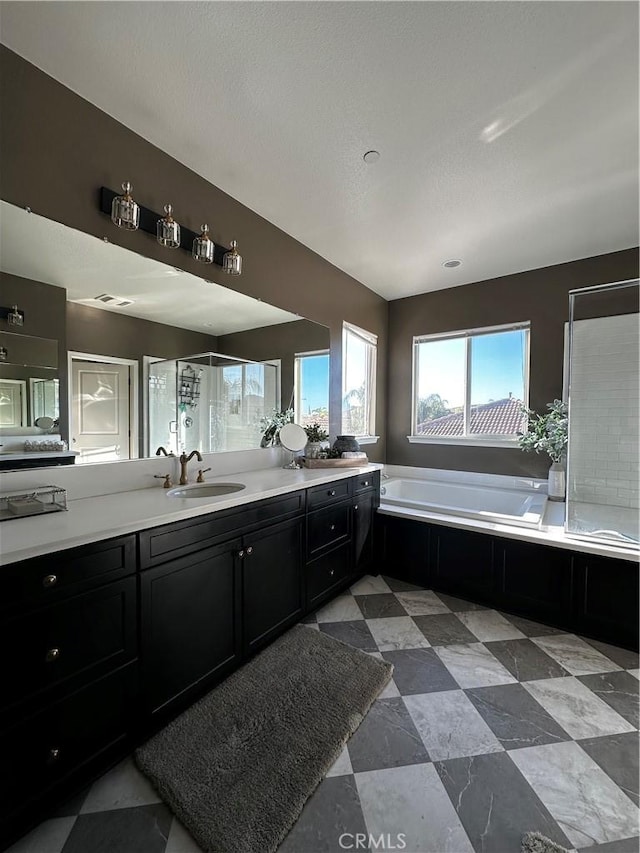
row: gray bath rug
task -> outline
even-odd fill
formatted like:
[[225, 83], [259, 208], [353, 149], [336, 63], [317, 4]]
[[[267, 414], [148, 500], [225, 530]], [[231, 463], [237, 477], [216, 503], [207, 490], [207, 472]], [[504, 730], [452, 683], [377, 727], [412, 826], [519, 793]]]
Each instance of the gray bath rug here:
[[135, 752], [136, 763], [206, 853], [269, 853], [275, 851], [299, 816], [305, 804], [392, 675], [392, 666], [311, 628], [296, 626], [175, 720]]
[[560, 845], [538, 832], [528, 832], [523, 836], [522, 843], [522, 853], [569, 853], [568, 849]]

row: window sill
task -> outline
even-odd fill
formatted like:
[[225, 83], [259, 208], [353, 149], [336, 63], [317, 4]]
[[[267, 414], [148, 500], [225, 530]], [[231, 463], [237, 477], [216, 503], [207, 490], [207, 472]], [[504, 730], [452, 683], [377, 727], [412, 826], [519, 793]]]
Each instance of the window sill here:
[[356, 441], [357, 439], [359, 445], [370, 445], [377, 444], [379, 436], [375, 435], [368, 435], [366, 436], [356, 436]]
[[520, 449], [519, 443], [517, 438], [511, 438], [489, 437], [485, 438], [477, 437], [460, 437], [418, 436], [412, 435], [407, 437], [408, 442], [414, 444], [439, 445], [481, 447], [512, 449]]

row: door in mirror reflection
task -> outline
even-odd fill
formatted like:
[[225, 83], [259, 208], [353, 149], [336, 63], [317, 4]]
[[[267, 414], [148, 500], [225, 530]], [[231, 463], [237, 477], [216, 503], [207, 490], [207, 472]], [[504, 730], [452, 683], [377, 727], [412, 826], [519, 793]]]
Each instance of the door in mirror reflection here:
[[132, 388], [131, 377], [132, 365], [118, 362], [96, 362], [73, 358], [71, 374], [72, 400], [72, 420], [71, 425], [72, 449], [79, 452], [76, 463], [109, 462], [133, 458], [135, 426], [132, 422]]
[[2, 379], [0, 382], [0, 427], [5, 428], [20, 428], [27, 425], [26, 416], [26, 382], [21, 380], [7, 379]]

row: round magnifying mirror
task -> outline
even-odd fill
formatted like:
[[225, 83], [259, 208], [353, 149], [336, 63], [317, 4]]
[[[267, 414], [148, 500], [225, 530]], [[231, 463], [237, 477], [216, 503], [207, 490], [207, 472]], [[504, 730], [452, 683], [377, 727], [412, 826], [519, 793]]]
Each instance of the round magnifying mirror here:
[[296, 469], [300, 467], [293, 456], [297, 452], [303, 450], [307, 443], [307, 434], [303, 427], [297, 424], [291, 423], [282, 427], [279, 432], [279, 437], [281, 445], [292, 453], [292, 458], [290, 463], [284, 467], [288, 469]]
[[43, 416], [38, 418], [34, 421], [35, 426], [41, 429], [45, 430], [49, 430], [53, 427], [54, 421], [51, 417], [47, 416]]

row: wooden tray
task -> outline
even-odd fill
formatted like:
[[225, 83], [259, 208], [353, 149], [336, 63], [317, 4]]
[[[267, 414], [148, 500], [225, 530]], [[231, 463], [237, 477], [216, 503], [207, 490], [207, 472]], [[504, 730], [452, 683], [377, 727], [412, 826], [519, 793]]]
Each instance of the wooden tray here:
[[359, 459], [349, 458], [325, 459], [304, 459], [304, 463], [305, 467], [312, 469], [321, 468], [349, 468], [362, 467], [369, 464], [368, 458], [364, 457]]

